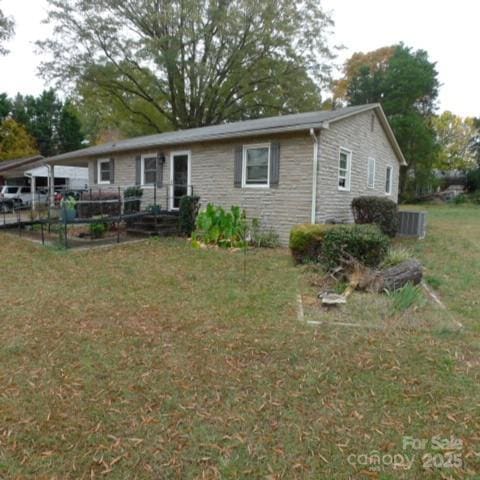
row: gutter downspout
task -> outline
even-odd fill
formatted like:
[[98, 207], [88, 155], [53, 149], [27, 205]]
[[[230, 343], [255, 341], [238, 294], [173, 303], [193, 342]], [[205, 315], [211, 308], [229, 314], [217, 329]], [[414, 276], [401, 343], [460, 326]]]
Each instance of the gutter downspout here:
[[[313, 156], [312, 194], [311, 211], [311, 224], [316, 224], [316, 214], [317, 192], [318, 170], [318, 162], [319, 144], [317, 136], [314, 128], [310, 128], [310, 136], [312, 137], [314, 149]], [[320, 130], [319, 133], [320, 136]]]

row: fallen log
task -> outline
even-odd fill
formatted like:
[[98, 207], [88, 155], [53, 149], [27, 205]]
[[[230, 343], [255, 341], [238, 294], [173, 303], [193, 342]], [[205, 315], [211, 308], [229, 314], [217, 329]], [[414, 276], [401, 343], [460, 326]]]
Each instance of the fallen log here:
[[359, 288], [370, 290], [377, 292], [382, 292], [386, 290], [391, 291], [401, 288], [409, 282], [415, 285], [421, 282], [423, 275], [423, 269], [421, 263], [415, 259], [410, 259], [397, 265], [377, 272], [372, 272], [364, 277], [360, 283]]

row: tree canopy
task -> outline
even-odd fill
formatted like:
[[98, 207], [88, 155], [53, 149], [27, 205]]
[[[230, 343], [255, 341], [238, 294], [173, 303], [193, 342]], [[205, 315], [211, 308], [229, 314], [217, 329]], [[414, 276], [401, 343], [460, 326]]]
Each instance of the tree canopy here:
[[462, 118], [449, 111], [446, 111], [433, 119], [433, 124], [441, 150], [439, 153], [437, 167], [442, 170], [467, 170], [475, 167], [475, 153], [472, 147], [472, 143], [476, 137], [477, 131], [475, 127], [475, 120], [472, 118]]
[[48, 90], [36, 97], [29, 95], [23, 96], [19, 94], [13, 99], [9, 99], [5, 94], [0, 94], [0, 120], [10, 118], [19, 124], [25, 127], [26, 131], [34, 138], [41, 154], [47, 157], [81, 148], [84, 138], [78, 114], [70, 101], [62, 102], [57, 96], [53, 90]]
[[37, 154], [38, 150], [36, 147], [35, 140], [27, 131], [24, 126], [21, 125], [12, 119], [5, 119], [0, 124], [0, 161], [19, 158]]
[[343, 78], [334, 85], [334, 93], [338, 99], [351, 105], [377, 102], [381, 103], [409, 165], [402, 174], [401, 189], [403, 194], [409, 188], [412, 192], [416, 192], [428, 186], [439, 149], [432, 123], [432, 118], [435, 111], [439, 85], [435, 63], [429, 61], [427, 52], [420, 50], [415, 51], [401, 44], [393, 47], [385, 47], [372, 52], [354, 54], [345, 64]]
[[[222, 122], [320, 108], [320, 86], [329, 79], [333, 54], [327, 40], [332, 21], [315, 0], [292, 2], [288, 0], [127, 0], [49, 0], [48, 20], [54, 27], [54, 35], [38, 45], [53, 58], [43, 64], [41, 71], [46, 78], [56, 80], [102, 108], [107, 105], [106, 116], [115, 116], [120, 127], [128, 116], [127, 127], [148, 132], [210, 125]], [[96, 109], [97, 121], [102, 121], [103, 110]]]
[[473, 138], [471, 140], [471, 147], [470, 147], [479, 168], [480, 168], [480, 117], [475, 117], [477, 118], [473, 118], [473, 122], [475, 130]]
[[5, 55], [9, 51], [5, 48], [4, 43], [12, 37], [14, 33], [14, 22], [11, 18], [4, 15], [0, 8], [0, 55]]

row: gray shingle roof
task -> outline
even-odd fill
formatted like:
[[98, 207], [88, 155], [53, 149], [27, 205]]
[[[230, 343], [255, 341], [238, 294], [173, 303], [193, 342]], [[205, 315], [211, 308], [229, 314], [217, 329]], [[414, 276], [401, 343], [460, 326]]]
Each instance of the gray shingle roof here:
[[349, 107], [331, 111], [320, 111], [271, 117], [190, 129], [134, 138], [112, 142], [63, 154], [47, 159], [56, 163], [62, 160], [69, 160], [100, 156], [115, 153], [165, 146], [170, 146], [240, 137], [303, 130], [321, 127], [324, 122], [332, 122], [348, 116], [378, 107], [378, 104]]
[[24, 157], [16, 159], [4, 161], [0, 162], [0, 172], [5, 172], [16, 169], [22, 167], [31, 165], [41, 161], [44, 157], [40, 155], [29, 157]]

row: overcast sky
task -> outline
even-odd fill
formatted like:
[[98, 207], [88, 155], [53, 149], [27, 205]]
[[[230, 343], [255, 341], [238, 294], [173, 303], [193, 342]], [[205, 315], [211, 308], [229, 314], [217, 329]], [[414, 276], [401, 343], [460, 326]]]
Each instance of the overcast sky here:
[[[477, 29], [480, 16], [480, 0], [435, 1], [415, 0], [324, 0], [323, 5], [330, 10], [335, 21], [335, 42], [347, 48], [341, 53], [340, 60], [347, 58], [355, 51], [368, 51], [403, 41], [406, 45], [427, 50], [431, 59], [436, 62], [442, 86], [440, 92], [440, 110], [450, 110], [462, 116], [480, 116], [480, 67]], [[7, 57], [0, 57], [0, 91], [13, 95], [19, 92], [26, 94], [38, 94], [45, 86], [43, 80], [37, 77], [37, 69], [40, 59], [34, 52], [34, 41], [48, 36], [49, 27], [40, 23], [46, 12], [46, 0], [0, 0], [0, 6], [5, 14], [12, 15], [16, 21], [16, 35], [9, 45], [11, 52]]]

